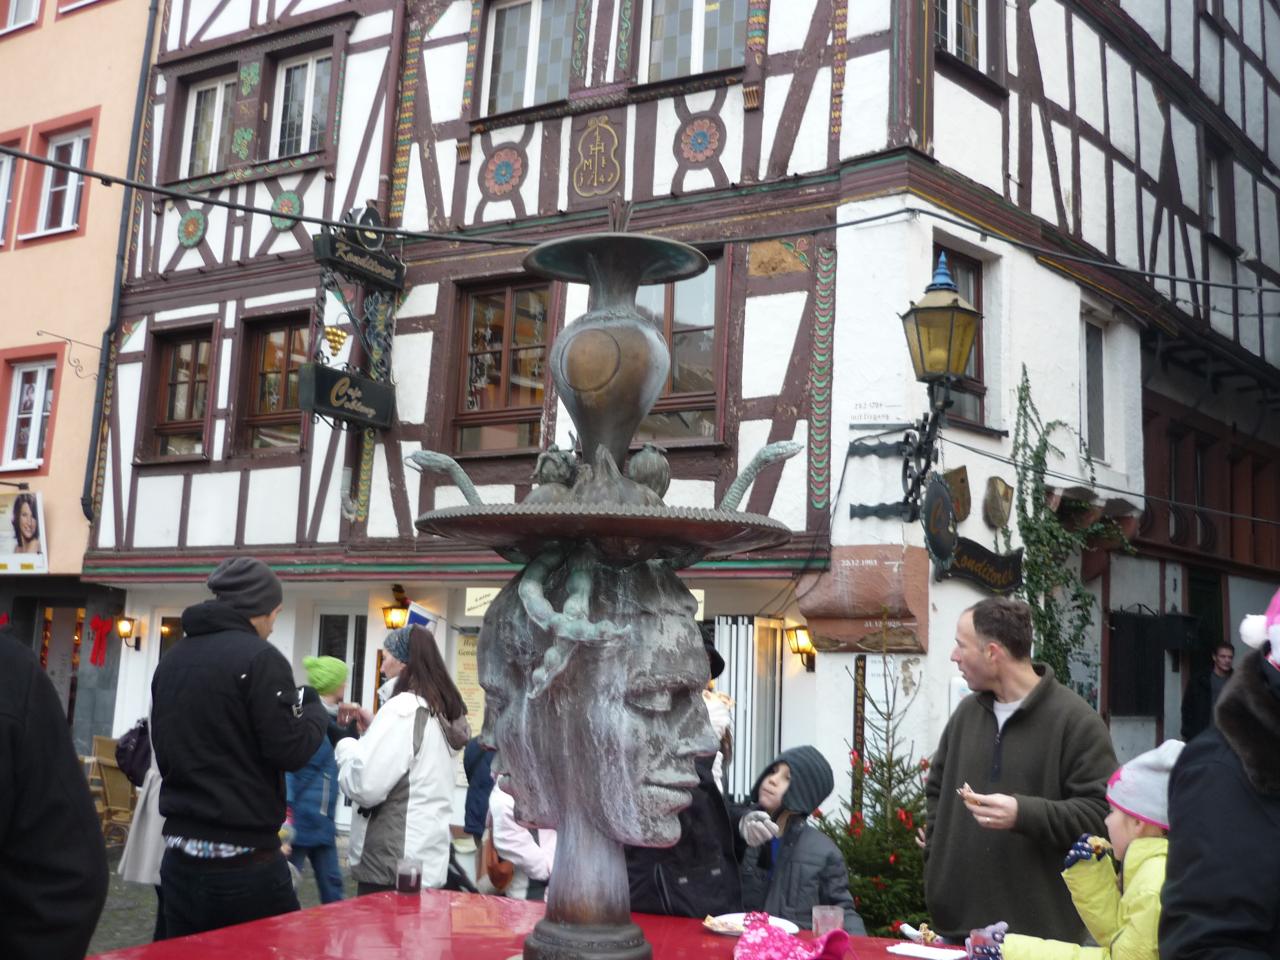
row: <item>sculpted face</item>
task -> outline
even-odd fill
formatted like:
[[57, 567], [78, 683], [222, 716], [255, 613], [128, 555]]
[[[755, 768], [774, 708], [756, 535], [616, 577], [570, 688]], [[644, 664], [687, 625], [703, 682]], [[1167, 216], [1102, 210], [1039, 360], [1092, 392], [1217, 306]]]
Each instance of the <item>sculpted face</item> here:
[[[496, 771], [513, 774], [513, 792], [524, 819], [554, 827], [565, 804], [574, 803], [600, 832], [620, 843], [667, 847], [680, 839], [678, 813], [690, 803], [689, 791], [697, 785], [693, 757], [713, 754], [718, 747], [700, 694], [708, 678], [707, 659], [695, 619], [696, 601], [667, 565], [653, 562], [619, 570], [600, 568], [592, 586], [591, 619], [635, 623], [635, 640], [598, 646], [580, 645], [572, 652], [568, 666], [546, 692], [531, 700], [526, 697], [531, 671], [539, 665], [550, 638], [530, 622], [510, 584], [488, 610], [478, 654], [480, 679], [487, 695], [483, 739], [499, 749]], [[558, 609], [562, 600], [555, 575], [548, 579], [548, 597]]]

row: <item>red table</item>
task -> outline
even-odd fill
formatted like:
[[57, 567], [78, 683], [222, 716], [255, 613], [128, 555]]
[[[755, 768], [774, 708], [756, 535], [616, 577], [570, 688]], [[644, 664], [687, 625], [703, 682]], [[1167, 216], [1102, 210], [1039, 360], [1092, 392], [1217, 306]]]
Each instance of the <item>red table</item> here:
[[[190, 937], [99, 954], [98, 960], [399, 960], [506, 960], [520, 955], [523, 940], [543, 914], [544, 904], [502, 898], [425, 890], [419, 897], [385, 893], [367, 896]], [[635, 918], [653, 947], [655, 960], [689, 960], [707, 958], [731, 959], [736, 938], [708, 934], [697, 920], [636, 914]], [[883, 960], [895, 957], [883, 949], [896, 941], [854, 938], [846, 960]]]

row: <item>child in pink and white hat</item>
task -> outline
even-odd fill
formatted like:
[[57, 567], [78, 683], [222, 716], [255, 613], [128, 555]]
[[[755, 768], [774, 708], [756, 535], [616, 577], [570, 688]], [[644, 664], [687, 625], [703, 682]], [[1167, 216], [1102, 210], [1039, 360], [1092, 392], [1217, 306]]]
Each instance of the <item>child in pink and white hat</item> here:
[[[1068, 853], [1062, 874], [1077, 910], [1100, 949], [1006, 932], [1008, 925], [1001, 922], [973, 932], [966, 942], [969, 957], [987, 960], [1091, 960], [1123, 957], [1127, 960], [1158, 960], [1158, 930], [1168, 845], [1168, 786], [1171, 772], [1185, 744], [1170, 740], [1122, 765], [1109, 780], [1106, 794], [1111, 810], [1105, 821], [1110, 842], [1097, 836], [1082, 835]], [[1119, 876], [1116, 863], [1122, 863]]]

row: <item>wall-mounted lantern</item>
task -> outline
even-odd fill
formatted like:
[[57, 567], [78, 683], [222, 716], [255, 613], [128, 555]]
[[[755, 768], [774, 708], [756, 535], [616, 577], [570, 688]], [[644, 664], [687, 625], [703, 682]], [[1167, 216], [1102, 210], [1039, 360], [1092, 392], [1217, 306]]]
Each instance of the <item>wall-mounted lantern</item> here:
[[851, 443], [849, 456], [902, 457], [903, 500], [895, 503], [851, 504], [851, 519], [873, 517], [913, 522], [919, 518], [920, 503], [925, 481], [937, 457], [937, 437], [947, 409], [951, 406], [951, 386], [963, 377], [973, 348], [981, 315], [960, 294], [947, 266], [945, 254], [940, 254], [933, 278], [922, 299], [902, 315], [903, 328], [916, 379], [927, 386], [929, 407], [924, 416], [908, 429], [901, 442]]
[[815, 668], [815, 649], [812, 644], [808, 628], [803, 626], [799, 626], [786, 629], [786, 637], [791, 652], [799, 656], [807, 672], [813, 672]]
[[406, 606], [390, 605], [382, 608], [385, 626], [389, 629], [397, 629], [404, 626], [408, 621], [409, 610]]
[[136, 651], [140, 649], [141, 637], [141, 627], [137, 618], [122, 615], [115, 618], [115, 629], [117, 634], [126, 646]]

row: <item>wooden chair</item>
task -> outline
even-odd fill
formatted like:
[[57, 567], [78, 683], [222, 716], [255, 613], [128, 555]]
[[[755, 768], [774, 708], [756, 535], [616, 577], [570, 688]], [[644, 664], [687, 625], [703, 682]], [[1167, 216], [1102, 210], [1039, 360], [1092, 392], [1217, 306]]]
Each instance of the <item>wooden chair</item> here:
[[103, 797], [99, 811], [104, 837], [109, 845], [113, 843], [124, 843], [127, 838], [132, 819], [134, 802], [133, 787], [125, 773], [121, 770], [113, 757], [109, 759], [100, 757], [97, 761], [103, 783]]

